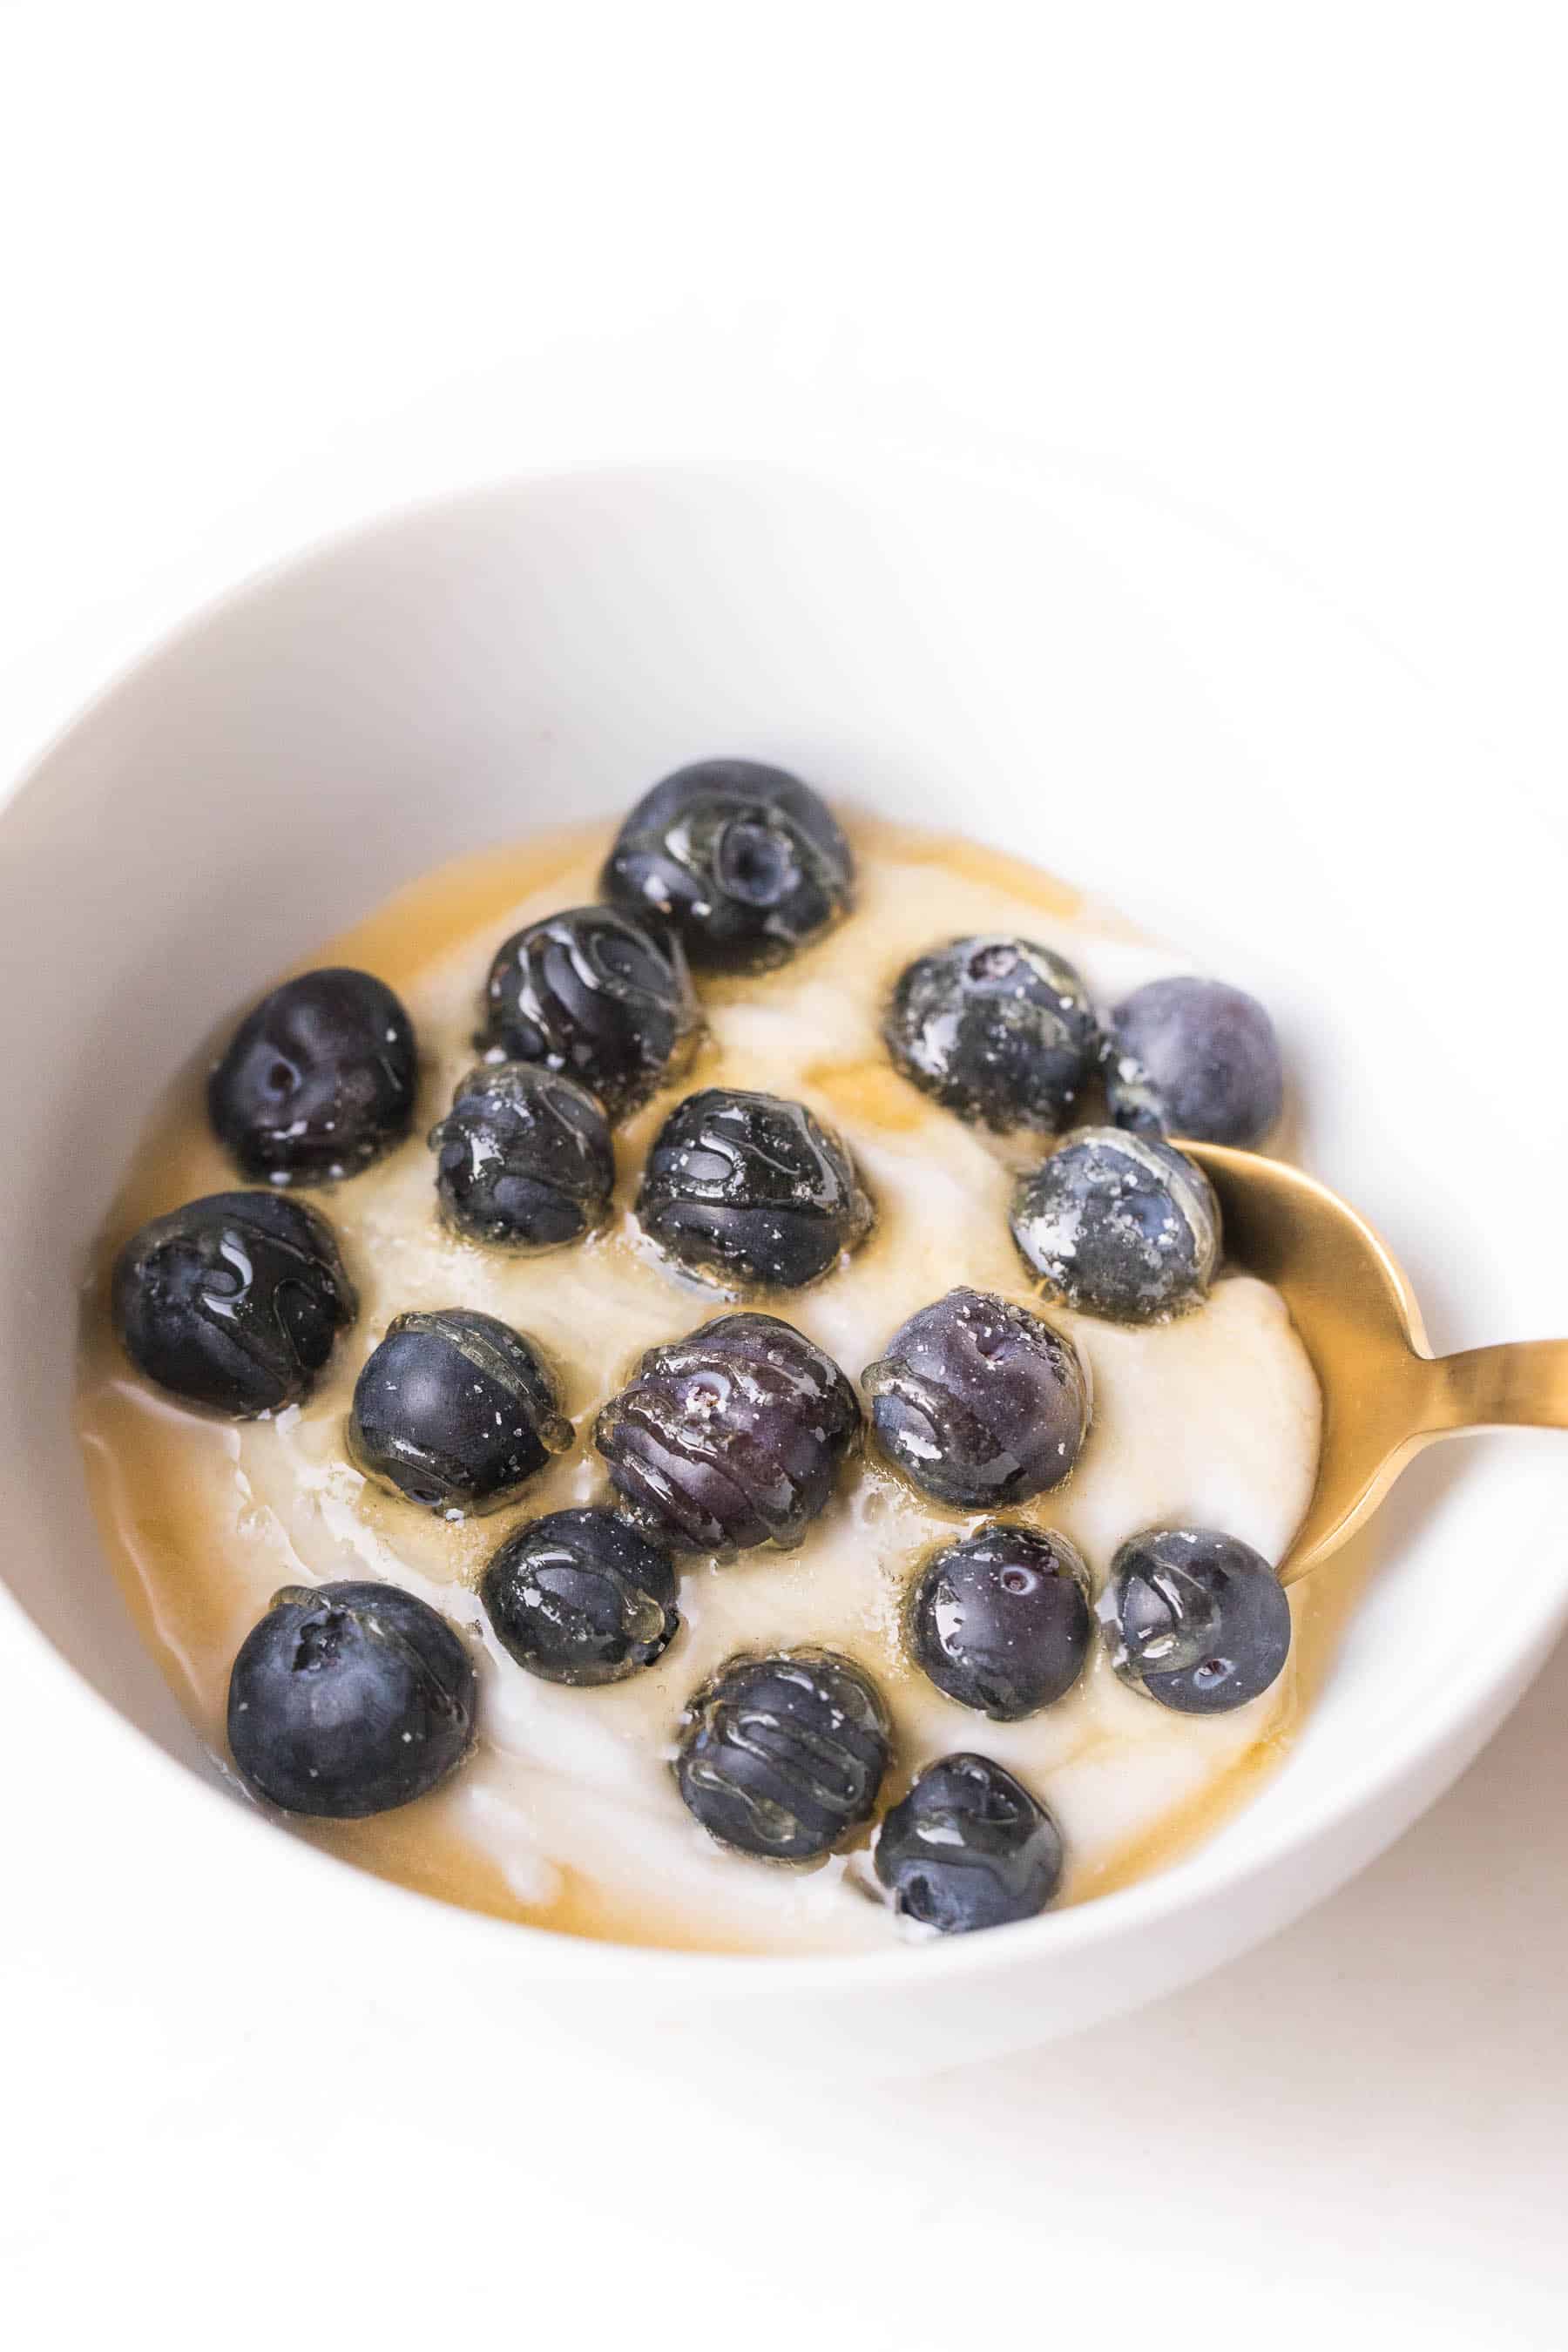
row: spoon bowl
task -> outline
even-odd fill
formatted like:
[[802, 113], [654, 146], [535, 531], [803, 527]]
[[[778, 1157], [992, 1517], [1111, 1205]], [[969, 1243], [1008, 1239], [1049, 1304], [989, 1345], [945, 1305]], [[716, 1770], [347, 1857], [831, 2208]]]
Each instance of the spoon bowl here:
[[1431, 1355], [1415, 1291], [1384, 1242], [1357, 1213], [1317, 1181], [1288, 1163], [1232, 1148], [1188, 1141], [1182, 1147], [1206, 1170], [1221, 1202], [1227, 1256], [1281, 1292], [1316, 1375], [1322, 1400], [1321, 1449], [1316, 1488], [1279, 1573], [1288, 1585], [1321, 1563], [1365, 1522], [1407, 1463], [1429, 1443], [1473, 1428], [1522, 1426], [1568, 1429], [1568, 1339], [1493, 1345], [1442, 1358]]

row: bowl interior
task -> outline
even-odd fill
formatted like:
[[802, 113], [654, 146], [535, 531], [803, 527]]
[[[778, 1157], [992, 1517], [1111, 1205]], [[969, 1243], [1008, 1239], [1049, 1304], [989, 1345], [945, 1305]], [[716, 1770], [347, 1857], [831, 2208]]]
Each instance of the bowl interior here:
[[[1541, 1082], [1564, 852], [1549, 814], [1452, 737], [1418, 683], [1253, 559], [1146, 505], [1064, 475], [1024, 483], [868, 460], [845, 471], [752, 467], [612, 469], [527, 481], [395, 520], [251, 586], [153, 656], [65, 736], [0, 818], [0, 918], [17, 985], [1, 1007], [11, 1108], [0, 1132], [7, 1247], [0, 1256], [0, 1457], [29, 1535], [4, 1559], [10, 1591], [63, 1654], [137, 1727], [200, 1770], [194, 1744], [110, 1587], [86, 1511], [68, 1417], [78, 1297], [88, 1243], [153, 1097], [221, 1010], [430, 864], [540, 823], [615, 810], [666, 768], [718, 751], [781, 761], [840, 796], [991, 840], [1079, 880], [1270, 1002], [1285, 1033], [1306, 1160], [1379, 1222], [1412, 1272], [1438, 1345], [1568, 1328], [1568, 1268], [1517, 1194], [1557, 1168], [1568, 1112]], [[1547, 1440], [1478, 1440], [1412, 1472], [1374, 1541], [1379, 1575], [1349, 1624], [1328, 1690], [1286, 1769], [1215, 1843], [1227, 1865], [1269, 1856], [1389, 1759], [1436, 1745], [1544, 1645], [1562, 1604], [1557, 1546], [1542, 1539], [1557, 1472]], [[1425, 822], [1439, 779], [1477, 812], [1461, 840]]]

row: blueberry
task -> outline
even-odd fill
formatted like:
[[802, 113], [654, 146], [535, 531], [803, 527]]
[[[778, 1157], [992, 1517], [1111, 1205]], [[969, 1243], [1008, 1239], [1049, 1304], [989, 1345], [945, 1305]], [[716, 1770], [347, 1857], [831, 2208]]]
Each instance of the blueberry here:
[[883, 1035], [895, 1066], [913, 1084], [965, 1119], [1001, 1132], [1024, 1128], [1054, 1133], [1065, 1128], [1097, 1063], [1100, 1044], [1097, 1021], [1080, 976], [1068, 961], [1036, 942], [1007, 935], [962, 937], [916, 960], [901, 973], [884, 1019]]
[[358, 1307], [331, 1227], [320, 1213], [274, 1193], [237, 1192], [206, 1196], [144, 1225], [122, 1248], [112, 1278], [112, 1314], [120, 1338], [131, 1359], [146, 1376], [184, 1401], [242, 1417], [255, 1417], [303, 1401], [331, 1353], [338, 1333], [353, 1322]]
[[378, 979], [355, 970], [328, 969], [307, 972], [278, 987], [243, 1020], [208, 1081], [208, 1112], [214, 1132], [247, 1177], [279, 1183], [318, 1183], [355, 1174], [409, 1132], [418, 1075], [413, 1027], [397, 996]]
[[1261, 1144], [1280, 1118], [1283, 1101], [1283, 1074], [1277, 1035], [1267, 1010], [1252, 996], [1218, 982], [1185, 976], [1157, 981], [1134, 992], [1111, 1013], [1105, 1055], [1105, 1089], [1112, 1120], [1121, 1128], [1248, 1148]]
[[1086, 1568], [1073, 1547], [1061, 1536], [994, 1522], [938, 1551], [928, 1562], [910, 1597], [909, 1643], [918, 1664], [944, 1695], [998, 1721], [1018, 1720], [1057, 1702], [1077, 1683], [1088, 1654], [1092, 1629]]
[[598, 1101], [576, 1082], [534, 1064], [482, 1065], [459, 1082], [449, 1114], [430, 1132], [429, 1146], [438, 1153], [437, 1188], [443, 1213], [452, 1226], [477, 1241], [517, 1250], [542, 1250], [574, 1241], [604, 1221], [615, 1181], [614, 1151], [608, 1125]]
[[864, 1371], [873, 1426], [883, 1453], [918, 1486], [939, 1502], [964, 1510], [994, 1508], [1020, 1502], [1061, 1483], [1072, 1470], [1089, 1430], [1090, 1396], [1088, 1372], [1071, 1341], [1028, 1308], [992, 1293], [960, 1286], [913, 1316], [892, 1336], [884, 1357]]
[[695, 1050], [702, 1019], [681, 949], [673, 935], [606, 905], [570, 908], [528, 926], [503, 943], [493, 961], [486, 990], [485, 1025], [477, 1043], [487, 1052], [565, 1074], [597, 1095], [612, 1120], [622, 1118], [684, 1069]]
[[694, 965], [746, 971], [777, 965], [838, 920], [853, 904], [853, 863], [850, 849], [835, 818], [815, 791], [784, 771], [742, 760], [713, 760], [683, 768], [652, 788], [628, 814], [613, 848], [601, 883], [608, 898], [633, 909], [653, 910], [677, 926]]
[[1050, 1297], [1078, 1311], [1130, 1324], [1163, 1320], [1201, 1304], [1215, 1270], [1220, 1254], [1220, 1210], [1208, 1177], [1192, 1159], [1162, 1139], [1099, 1126], [1074, 1132], [1038, 1169], [1020, 1181], [1011, 1218], [1017, 1247]]
[[599, 1413], [595, 1440], [632, 1518], [676, 1550], [726, 1552], [772, 1543], [784, 1548], [797, 1542], [829, 1497], [838, 1467], [859, 1432], [861, 1416], [854, 1391], [835, 1360], [793, 1327], [769, 1315], [747, 1312], [721, 1317], [680, 1340], [647, 1350], [634, 1378]]
[[847, 1150], [836, 1133], [822, 1127], [804, 1105], [763, 1093], [710, 1088], [688, 1097], [670, 1114], [651, 1149], [637, 1204], [638, 1218], [654, 1242], [682, 1264], [730, 1280], [796, 1287], [818, 1278], [866, 1236], [873, 1213]]
[[668, 1557], [614, 1511], [600, 1507], [562, 1510], [529, 1523], [511, 1536], [491, 1559], [481, 1582], [480, 1597], [499, 1641], [517, 1663], [543, 1680], [581, 1688], [624, 1680], [661, 1657], [679, 1628], [676, 1577]]
[[957, 1753], [940, 1759], [921, 1772], [905, 1798], [887, 1813], [877, 1841], [873, 1866], [900, 1915], [942, 1933], [958, 1933], [1014, 1923], [1035, 1916], [1049, 1904], [1060, 1885], [1064, 1858], [1062, 1835], [1052, 1815], [1004, 1767], [976, 1753]]
[[424, 1601], [395, 1586], [368, 1580], [280, 1590], [236, 1656], [229, 1683], [226, 1731], [234, 1762], [253, 1792], [288, 1811], [339, 1819], [364, 1818], [407, 1803], [431, 1791], [459, 1765], [472, 1743], [477, 1694], [475, 1671], [467, 1649], [445, 1620]]
[[453, 1517], [490, 1511], [510, 1501], [552, 1454], [570, 1447], [573, 1432], [559, 1412], [553, 1381], [531, 1341], [494, 1317], [465, 1308], [408, 1312], [397, 1317], [366, 1362], [356, 1382], [347, 1432], [349, 1452], [360, 1469], [420, 1504]]
[[1147, 1531], [1120, 1547], [1098, 1610], [1116, 1673], [1130, 1685], [1177, 1712], [1198, 1715], [1222, 1714], [1250, 1702], [1271, 1686], [1284, 1667], [1291, 1640], [1290, 1607], [1274, 1570], [1263, 1557], [1241, 1540], [1212, 1530], [1174, 1527]]
[[876, 1687], [857, 1665], [830, 1652], [805, 1649], [773, 1656], [734, 1659], [690, 1699], [682, 1720], [675, 1771], [680, 1796], [699, 1822], [718, 1843], [751, 1855], [789, 1862], [816, 1861], [847, 1843], [870, 1820], [889, 1762], [889, 1735], [887, 1713]]

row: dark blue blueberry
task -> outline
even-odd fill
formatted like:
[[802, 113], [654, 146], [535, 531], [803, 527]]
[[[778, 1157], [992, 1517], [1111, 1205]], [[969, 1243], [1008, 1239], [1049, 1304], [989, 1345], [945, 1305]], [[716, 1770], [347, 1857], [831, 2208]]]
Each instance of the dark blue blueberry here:
[[1216, 981], [1182, 976], [1151, 982], [1126, 998], [1111, 1013], [1105, 1055], [1105, 1087], [1111, 1118], [1120, 1128], [1247, 1148], [1261, 1144], [1279, 1122], [1283, 1104], [1283, 1074], [1278, 1040], [1270, 1017], [1256, 998]]
[[1054, 1133], [1068, 1125], [1076, 1104], [1098, 1061], [1100, 1043], [1097, 1021], [1080, 976], [1069, 962], [1037, 942], [1010, 936], [992, 935], [957, 939], [915, 961], [901, 973], [884, 1020], [883, 1034], [895, 1066], [910, 1081], [962, 1118], [1001, 1132], [1025, 1128]]
[[938, 1551], [924, 1569], [911, 1597], [909, 1619], [910, 1646], [919, 1665], [944, 1695], [998, 1721], [1018, 1720], [1055, 1703], [1074, 1686], [1087, 1659], [1092, 1631], [1086, 1568], [1073, 1547], [1061, 1536], [994, 1522]]
[[496, 953], [488, 981], [481, 1048], [508, 1059], [534, 1064], [574, 1078], [598, 1097], [613, 1121], [624, 1117], [686, 1067], [695, 1048], [702, 1020], [680, 948], [673, 934], [607, 905], [563, 910], [516, 932]]
[[429, 1144], [438, 1153], [437, 1187], [443, 1212], [454, 1228], [484, 1244], [519, 1250], [541, 1250], [573, 1242], [604, 1221], [616, 1177], [609, 1125], [597, 1100], [576, 1082], [531, 1063], [482, 1065], [459, 1082], [450, 1113], [430, 1132]]
[[637, 1208], [642, 1225], [656, 1244], [684, 1265], [728, 1280], [796, 1287], [818, 1278], [866, 1236], [873, 1213], [847, 1150], [802, 1104], [761, 1093], [710, 1088], [688, 1097], [668, 1118], [650, 1151]]
[[786, 772], [744, 760], [713, 760], [683, 768], [655, 786], [631, 810], [616, 841], [602, 880], [606, 896], [627, 908], [655, 912], [676, 925], [694, 965], [705, 969], [756, 970], [778, 964], [839, 919], [853, 904], [853, 861], [847, 843], [829, 810], [814, 791]]
[[682, 1721], [675, 1771], [680, 1795], [698, 1822], [718, 1843], [751, 1855], [789, 1862], [815, 1861], [845, 1845], [870, 1820], [889, 1759], [889, 1734], [886, 1709], [873, 1684], [856, 1664], [832, 1653], [806, 1649], [773, 1656], [734, 1659], [690, 1699]]
[[1162, 1139], [1100, 1127], [1077, 1130], [1037, 1170], [1019, 1181], [1011, 1224], [1019, 1249], [1050, 1298], [1083, 1313], [1132, 1324], [1164, 1319], [1202, 1303], [1220, 1255], [1220, 1209], [1206, 1174], [1194, 1160]]
[[417, 1078], [415, 1036], [408, 1015], [394, 992], [376, 978], [353, 969], [326, 969], [305, 973], [276, 988], [241, 1024], [208, 1082], [209, 1119], [217, 1137], [247, 1177], [280, 1183], [318, 1183], [352, 1176], [409, 1132]]
[[793, 1546], [826, 1503], [838, 1468], [860, 1430], [861, 1415], [854, 1390], [833, 1360], [795, 1328], [767, 1314], [742, 1313], [716, 1318], [684, 1339], [647, 1351], [633, 1380], [602, 1410], [595, 1439], [630, 1517], [673, 1549], [725, 1552], [767, 1544]]
[[330, 1225], [319, 1213], [275, 1193], [237, 1192], [202, 1198], [145, 1225], [126, 1244], [116, 1264], [112, 1289], [112, 1318], [126, 1351], [143, 1374], [184, 1401], [247, 1418], [275, 1411], [304, 1400], [358, 1308]]
[[1087, 1371], [1071, 1340], [1027, 1308], [995, 1294], [960, 1286], [913, 1316], [891, 1338], [885, 1355], [864, 1372], [875, 1433], [884, 1454], [919, 1487], [938, 1501], [964, 1511], [994, 1508], [1020, 1502], [1061, 1483], [1076, 1464], [1089, 1425], [1089, 1386]]
[[1268, 1689], [1281, 1673], [1290, 1647], [1291, 1622], [1288, 1599], [1269, 1562], [1241, 1540], [1212, 1530], [1182, 1528], [1149, 1530], [1120, 1547], [1098, 1609], [1113, 1666], [1123, 1681], [1167, 1707], [1190, 1715], [1219, 1714], [1241, 1706]]
[[499, 1641], [517, 1663], [542, 1679], [575, 1687], [595, 1686], [626, 1679], [660, 1658], [679, 1629], [676, 1579], [670, 1559], [616, 1513], [602, 1507], [565, 1509], [534, 1520], [513, 1534], [491, 1559], [481, 1582], [480, 1597]]
[[288, 1811], [339, 1819], [363, 1818], [402, 1806], [429, 1792], [460, 1764], [472, 1743], [477, 1694], [475, 1671], [468, 1651], [446, 1621], [424, 1601], [395, 1586], [366, 1580], [281, 1590], [241, 1645], [230, 1675], [226, 1732], [236, 1767], [253, 1792]]
[[877, 1840], [873, 1864], [900, 1915], [941, 1933], [952, 1934], [1010, 1924], [1036, 1916], [1050, 1903], [1060, 1884], [1064, 1861], [1062, 1834], [1050, 1813], [1002, 1766], [977, 1753], [957, 1753], [940, 1759], [921, 1772], [905, 1798], [888, 1812]]
[[396, 1318], [363, 1367], [354, 1391], [347, 1433], [349, 1454], [360, 1468], [419, 1504], [454, 1517], [489, 1511], [510, 1502], [551, 1457], [572, 1444], [572, 1427], [561, 1417], [553, 1381], [531, 1342], [500, 1320], [472, 1309], [407, 1312]]

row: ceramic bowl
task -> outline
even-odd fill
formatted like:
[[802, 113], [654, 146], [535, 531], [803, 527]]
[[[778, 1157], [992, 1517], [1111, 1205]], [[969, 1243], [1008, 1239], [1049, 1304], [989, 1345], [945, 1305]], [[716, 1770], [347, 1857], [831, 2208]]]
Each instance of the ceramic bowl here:
[[204, 615], [87, 711], [0, 813], [5, 1116], [0, 1122], [0, 1459], [7, 1504], [0, 1650], [51, 1724], [51, 1783], [70, 1868], [89, 1868], [96, 1838], [132, 1842], [170, 1965], [209, 1965], [243, 1934], [249, 1968], [375, 1988], [389, 2000], [454, 2005], [477, 2036], [578, 2032], [685, 2062], [722, 2048], [844, 2073], [938, 2065], [1042, 2042], [1167, 1991], [1283, 1926], [1393, 1840], [1469, 1759], [1543, 1659], [1568, 1605], [1552, 1439], [1479, 1439], [1413, 1471], [1363, 1554], [1322, 1573], [1366, 1583], [1289, 1760], [1243, 1813], [1191, 1856], [1129, 1890], [1015, 1929], [868, 1958], [742, 1960], [588, 1945], [466, 1914], [386, 1885], [281, 1833], [225, 1791], [134, 1634], [93, 1535], [69, 1422], [78, 1300], [89, 1241], [153, 1099], [215, 1016], [425, 867], [543, 822], [618, 810], [650, 780], [691, 757], [733, 751], [796, 767], [833, 795], [982, 836], [1079, 880], [1272, 1003], [1289, 1055], [1301, 1154], [1382, 1225], [1417, 1280], [1436, 1341], [1452, 1346], [1568, 1328], [1568, 1258], [1517, 1188], [1562, 1162], [1552, 1006], [1565, 855], [1551, 817], [1446, 724], [1440, 704], [1307, 593], [1180, 518], [1080, 479], [837, 457], [833, 462], [587, 469], [521, 481], [406, 515], [309, 554]]

